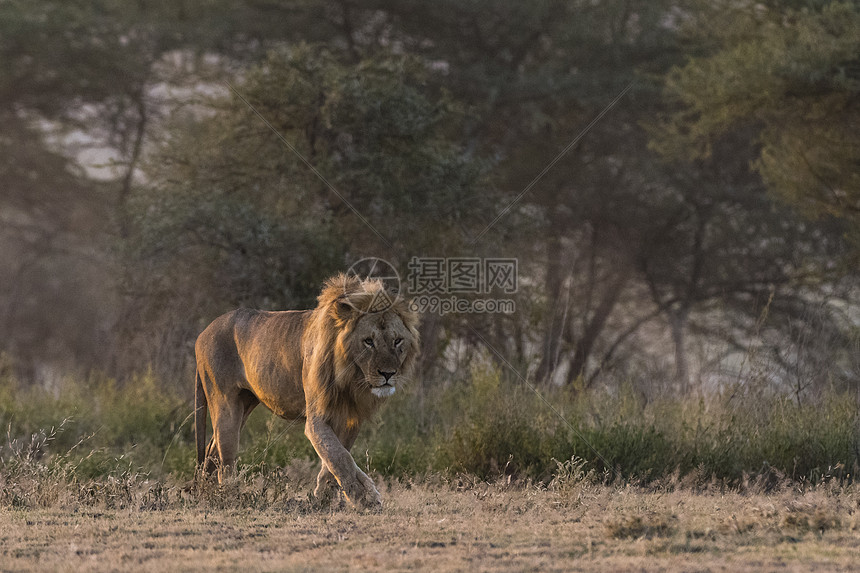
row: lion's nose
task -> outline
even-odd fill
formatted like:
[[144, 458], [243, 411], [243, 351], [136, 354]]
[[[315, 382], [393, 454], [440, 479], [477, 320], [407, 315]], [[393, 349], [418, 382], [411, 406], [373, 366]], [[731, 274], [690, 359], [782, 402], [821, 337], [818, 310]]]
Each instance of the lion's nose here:
[[386, 371], [378, 370], [378, 373], [384, 377], [387, 383], [389, 381], [392, 376], [397, 372], [395, 371]]

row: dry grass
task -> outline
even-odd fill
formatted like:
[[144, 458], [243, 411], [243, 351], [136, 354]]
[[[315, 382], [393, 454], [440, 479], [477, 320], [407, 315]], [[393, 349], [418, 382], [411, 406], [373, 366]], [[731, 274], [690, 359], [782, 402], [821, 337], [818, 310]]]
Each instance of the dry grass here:
[[[266, 419], [250, 420], [240, 474], [223, 488], [211, 483], [193, 494], [183, 487], [194, 465], [187, 406], [178, 400], [164, 401], [153, 380], [121, 390], [110, 384], [73, 390], [88, 399], [42, 400], [37, 393], [19, 395], [0, 384], [0, 402], [17, 409], [5, 413], [6, 441], [0, 440], [0, 571], [227, 570], [392, 570], [570, 571], [665, 570], [669, 571], [854, 570], [860, 562], [860, 490], [855, 482], [857, 414], [855, 402], [831, 400], [815, 409], [778, 402], [735, 416], [735, 410], [699, 411], [679, 402], [651, 412], [639, 406], [624, 410], [624, 402], [565, 403], [573, 418], [586, 420], [589, 411], [603, 423], [582, 428], [611, 463], [602, 465], [571, 454], [591, 450], [564, 433], [542, 403], [529, 406], [490, 375], [466, 385], [463, 395], [441, 396], [431, 435], [417, 432], [418, 406], [402, 397], [401, 409], [392, 407], [355, 448], [358, 463], [374, 475], [386, 502], [380, 514], [317, 505], [308, 498], [319, 463], [300, 430], [292, 438]], [[506, 478], [490, 484], [478, 477], [503, 473]]]
[[472, 478], [436, 478], [407, 483], [390, 481], [381, 485], [386, 507], [378, 514], [314, 505], [307, 497], [313, 468], [304, 464], [265, 477], [255, 476], [222, 489], [213, 486], [194, 496], [175, 484], [130, 479], [126, 483], [62, 485], [65, 492], [28, 509], [0, 509], [0, 569], [5, 571], [126, 570], [165, 572], [191, 569], [265, 571], [300, 570], [459, 570], [522, 571], [667, 570], [671, 571], [852, 570], [860, 563], [859, 495], [855, 487], [822, 486], [803, 492], [786, 485], [775, 493], [699, 491], [679, 486], [645, 489], [629, 486], [600, 486], [580, 473], [551, 485], [549, 489], [526, 484], [488, 483]]

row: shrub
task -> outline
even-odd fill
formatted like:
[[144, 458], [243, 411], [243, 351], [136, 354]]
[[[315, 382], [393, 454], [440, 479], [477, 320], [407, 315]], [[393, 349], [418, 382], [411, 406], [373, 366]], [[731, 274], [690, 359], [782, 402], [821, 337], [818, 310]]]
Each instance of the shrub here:
[[[394, 477], [413, 476], [428, 472], [468, 473], [487, 480], [503, 474], [549, 482], [560, 472], [557, 460], [576, 460], [580, 471], [615, 479], [646, 482], [694, 475], [697, 481], [715, 479], [737, 486], [752, 476], [778, 474], [795, 480], [852, 479], [859, 466], [860, 436], [857, 397], [835, 393], [817, 403], [801, 404], [778, 395], [749, 397], [733, 394], [645, 403], [631, 390], [574, 394], [563, 388], [539, 388], [540, 395], [521, 382], [485, 367], [437, 387], [410, 386], [399, 391], [363, 429], [352, 451], [358, 464], [371, 471]], [[21, 387], [8, 378], [0, 380], [0, 423], [8, 430], [4, 446], [0, 447], [0, 470], [8, 473], [22, 466], [22, 458], [74, 481], [135, 472], [157, 478], [169, 475], [185, 480], [194, 472], [195, 452], [190, 403], [145, 373], [122, 385], [106, 379], [69, 380], [55, 392]], [[243, 433], [239, 465], [246, 474], [254, 476], [305, 458], [317, 464], [315, 452], [303, 434], [302, 424], [282, 421], [261, 407], [249, 419]]]

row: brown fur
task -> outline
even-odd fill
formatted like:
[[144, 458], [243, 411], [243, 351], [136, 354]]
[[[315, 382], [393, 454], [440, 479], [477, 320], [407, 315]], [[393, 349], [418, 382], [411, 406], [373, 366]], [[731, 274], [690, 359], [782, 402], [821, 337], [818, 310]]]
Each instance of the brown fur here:
[[[323, 462], [314, 493], [318, 497], [328, 497], [338, 484], [350, 503], [380, 504], [379, 495], [371, 479], [358, 468], [349, 452], [361, 425], [412, 371], [419, 348], [417, 317], [403, 300], [387, 292], [379, 281], [363, 280], [341, 274], [326, 281], [315, 310], [272, 312], [241, 309], [223, 315], [211, 323], [198, 338], [195, 348], [197, 361], [195, 401], [195, 421], [198, 467], [209, 474], [218, 468], [219, 481], [232, 470], [237, 455], [240, 430], [252, 410], [261, 402], [275, 413], [288, 420], [305, 420], [305, 432]], [[214, 436], [207, 446], [205, 436], [207, 410], [211, 414]]]

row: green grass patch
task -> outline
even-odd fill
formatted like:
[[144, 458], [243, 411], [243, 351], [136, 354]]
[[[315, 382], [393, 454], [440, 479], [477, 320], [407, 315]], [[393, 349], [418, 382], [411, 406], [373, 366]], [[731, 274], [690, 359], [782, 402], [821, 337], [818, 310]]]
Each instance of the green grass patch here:
[[[645, 404], [633, 391], [574, 393], [567, 389], [543, 387], [538, 392], [491, 369], [481, 369], [442, 385], [408, 386], [397, 393], [363, 429], [352, 452], [359, 465], [386, 476], [407, 477], [431, 472], [472, 474], [487, 480], [505, 474], [549, 483], [564, 460], [581, 459], [582, 469], [604, 478], [648, 482], [694, 475], [699, 480], [717, 479], [731, 485], [765, 473], [814, 482], [831, 477], [850, 481], [858, 468], [860, 438], [857, 396], [835, 394], [801, 405], [781, 395], [751, 396], [739, 392], [694, 399], [671, 399]], [[138, 473], [157, 478], [168, 476], [187, 480], [193, 473], [195, 461], [191, 402], [173, 387], [145, 373], [121, 385], [108, 379], [70, 380], [54, 391], [22, 386], [8, 378], [0, 380], [0, 422], [7, 435], [0, 443], [0, 470], [9, 476], [28, 468], [74, 480]], [[315, 459], [315, 452], [303, 434], [303, 422], [289, 424], [260, 407], [252, 414], [242, 434], [240, 466], [251, 473], [284, 466], [296, 459]]]

